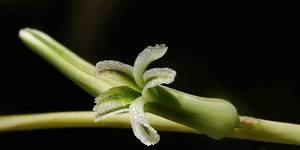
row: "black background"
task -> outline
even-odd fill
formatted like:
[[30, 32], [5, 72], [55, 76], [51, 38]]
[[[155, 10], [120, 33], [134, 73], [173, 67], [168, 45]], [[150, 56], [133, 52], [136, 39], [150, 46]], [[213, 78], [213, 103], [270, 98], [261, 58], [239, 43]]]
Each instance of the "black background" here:
[[[190, 1], [122, 1], [114, 0], [108, 1], [87, 0], [61, 1], [39, 0], [2, 0], [0, 4], [1, 54], [1, 95], [0, 114], [38, 113], [43, 112], [89, 110], [93, 107], [93, 98], [75, 85], [43, 60], [23, 45], [17, 37], [18, 30], [25, 27], [37, 28], [46, 32], [81, 56], [94, 64], [98, 61], [107, 59], [118, 60], [126, 63], [133, 64], [135, 56], [147, 46], [159, 43], [165, 43], [169, 48], [168, 53], [152, 66], [170, 67], [176, 70], [178, 74], [174, 83], [170, 86], [180, 90], [201, 96], [224, 98], [232, 102], [237, 108], [240, 115], [248, 115], [278, 121], [291, 122], [300, 124], [299, 115], [299, 101], [300, 95], [298, 91], [300, 82], [299, 75], [300, 66], [298, 53], [299, 47], [299, 10], [295, 4], [270, 3], [218, 4], [207, 4]], [[60, 129], [4, 133], [0, 133], [0, 149], [27, 148], [33, 148], [42, 149], [47, 148], [118, 149], [184, 149], [296, 149], [300, 147], [287, 145], [231, 139], [226, 138], [220, 141], [213, 140], [201, 135], [160, 132], [161, 140], [156, 146], [146, 147], [135, 138], [131, 130], [123, 129], [85, 129]]]

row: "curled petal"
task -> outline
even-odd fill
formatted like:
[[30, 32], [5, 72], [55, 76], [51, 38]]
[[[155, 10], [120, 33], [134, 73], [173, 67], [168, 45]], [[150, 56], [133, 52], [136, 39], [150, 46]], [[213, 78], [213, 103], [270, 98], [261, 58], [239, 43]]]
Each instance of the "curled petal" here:
[[131, 66], [118, 61], [108, 60], [104, 60], [106, 61], [101, 61], [96, 64], [95, 73], [97, 76], [97, 73], [102, 72], [100, 71], [111, 70], [123, 72], [127, 74], [132, 77], [133, 67]]
[[129, 108], [129, 112], [131, 117], [131, 123], [134, 134], [141, 142], [148, 146], [153, 145], [159, 142], [160, 138], [155, 129], [151, 127], [147, 120], [145, 119], [144, 112], [144, 106], [145, 102], [142, 97], [138, 97], [134, 102], [133, 101]]
[[142, 76], [148, 65], [152, 62], [160, 58], [166, 53], [167, 49], [167, 48], [164, 44], [158, 45], [158, 44], [154, 46], [155, 47], [149, 46], [140, 53], [137, 57], [134, 64], [133, 73], [134, 79], [137, 85], [141, 88], [143, 88], [145, 84]]
[[125, 86], [120, 86], [122, 87], [115, 87], [110, 89], [105, 92], [104, 92], [94, 99], [97, 104], [93, 107], [93, 111], [95, 111], [95, 122], [97, 122], [112, 116], [112, 115], [128, 111], [129, 106], [133, 100], [134, 100], [141, 95], [137, 92]]
[[112, 84], [116, 86], [127, 86], [139, 91], [139, 89], [135, 83], [133, 76], [133, 67], [131, 66], [118, 61], [106, 60], [105, 61], [101, 61], [96, 64], [94, 72], [95, 76], [100, 79], [107, 81]]
[[149, 70], [148, 70], [144, 72], [143, 78], [146, 83], [145, 87], [143, 89], [143, 93], [148, 89], [152, 87], [157, 86], [163, 84], [169, 84], [173, 82], [175, 78], [177, 72], [172, 69], [168, 68], [154, 68]]

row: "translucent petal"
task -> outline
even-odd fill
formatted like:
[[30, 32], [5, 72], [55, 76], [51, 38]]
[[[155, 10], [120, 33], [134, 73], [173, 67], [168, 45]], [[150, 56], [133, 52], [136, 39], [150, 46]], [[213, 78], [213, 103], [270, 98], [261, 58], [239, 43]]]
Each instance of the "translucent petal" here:
[[130, 103], [126, 105], [127, 104], [117, 102], [115, 101], [111, 101], [109, 102], [102, 103], [99, 105], [95, 105], [98, 107], [94, 107], [93, 111], [95, 111], [95, 122], [97, 122], [110, 117], [114, 115], [115, 114], [123, 112], [126, 110], [128, 110]]
[[118, 61], [106, 60], [105, 61], [101, 61], [96, 64], [94, 72], [95, 76], [100, 79], [107, 81], [112, 84], [116, 86], [128, 86], [134, 89], [139, 91], [139, 89], [135, 83], [133, 76], [133, 67], [131, 66]]
[[149, 88], [163, 84], [169, 84], [173, 82], [175, 78], [177, 72], [169, 68], [154, 68], [149, 70], [148, 70], [143, 74], [143, 78], [146, 83], [145, 87], [143, 89], [143, 93]]
[[145, 102], [142, 97], [139, 97], [131, 104], [129, 108], [129, 112], [131, 117], [131, 123], [134, 134], [141, 142], [148, 146], [153, 145], [159, 142], [160, 138], [155, 129], [151, 127], [147, 120], [145, 119], [144, 112], [144, 104]]
[[94, 112], [95, 110], [95, 120], [96, 122], [104, 119], [110, 117], [115, 114], [118, 113], [124, 112], [125, 110], [129, 108], [129, 106], [136, 98], [140, 96], [140, 93], [137, 92], [125, 86], [120, 86], [122, 87], [115, 87], [108, 90], [104, 92], [97, 97], [95, 99], [96, 104], [93, 109]]
[[93, 111], [97, 112], [96, 113], [95, 117], [96, 116], [103, 115], [103, 114], [108, 113], [117, 109], [120, 109], [126, 107], [128, 104], [128, 107], [130, 103], [127, 104], [118, 102], [119, 101], [108, 101], [110, 102], [105, 102], [98, 104], [94, 106]]
[[158, 45], [158, 44], [154, 46], [155, 47], [149, 46], [140, 53], [137, 57], [134, 64], [133, 73], [134, 79], [137, 85], [141, 88], [143, 88], [145, 83], [144, 84], [143, 78], [142, 76], [148, 65], [152, 62], [160, 58], [166, 53], [167, 49], [167, 48], [164, 44]]
[[123, 108], [125, 109], [121, 109], [108, 113], [107, 114], [96, 117], [95, 116], [95, 120], [93, 121], [98, 122], [111, 117], [116, 114], [124, 113], [129, 111], [129, 109], [127, 108]]

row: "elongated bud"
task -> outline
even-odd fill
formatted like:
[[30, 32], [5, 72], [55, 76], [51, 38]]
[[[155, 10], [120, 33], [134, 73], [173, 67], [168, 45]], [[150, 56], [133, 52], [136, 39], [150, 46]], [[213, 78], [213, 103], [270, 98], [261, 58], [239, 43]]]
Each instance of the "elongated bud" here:
[[224, 137], [234, 130], [232, 129], [238, 126], [239, 120], [236, 108], [232, 104], [227, 101], [219, 99], [211, 98], [205, 98], [192, 95], [185, 93], [169, 88], [162, 86], [156, 86], [158, 87], [151, 88], [146, 92], [143, 93], [143, 97], [150, 101], [146, 106], [148, 111], [161, 116], [170, 120], [177, 122], [195, 129], [199, 130], [210, 137], [216, 139], [220, 139]]

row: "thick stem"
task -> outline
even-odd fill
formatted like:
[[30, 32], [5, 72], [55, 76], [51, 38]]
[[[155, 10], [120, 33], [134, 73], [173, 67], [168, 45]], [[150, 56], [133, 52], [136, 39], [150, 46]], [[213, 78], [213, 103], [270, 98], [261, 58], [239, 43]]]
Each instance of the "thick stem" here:
[[81, 70], [91, 75], [92, 76], [94, 76], [94, 71], [93, 73], [94, 67], [94, 66], [89, 63], [64, 46], [58, 42], [48, 35], [41, 31], [34, 29], [28, 28], [26, 28], [22, 30], [29, 33], [33, 36], [38, 39], [54, 51], [64, 59], [66, 60], [73, 65], [77, 67]]
[[[121, 114], [116, 115], [110, 118], [104, 120], [98, 123], [94, 123], [94, 113], [90, 111], [80, 111], [76, 112], [62, 112], [50, 113], [34, 114], [18, 115], [0, 116], [0, 132], [4, 132], [26, 130], [44, 129], [61, 128], [89, 127], [117, 128], [131, 128], [130, 121], [130, 117], [127, 113]], [[277, 122], [260, 119], [257, 119], [249, 117], [240, 117], [241, 122], [240, 123], [242, 127], [233, 129], [235, 130], [226, 137], [259, 141], [279, 143], [289, 144], [300, 145], [300, 126], [295, 124]], [[153, 127], [161, 131], [175, 132], [194, 133], [201, 134], [201, 132], [174, 122], [165, 119], [149, 113], [145, 114], [147, 119]]]

